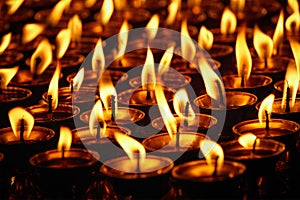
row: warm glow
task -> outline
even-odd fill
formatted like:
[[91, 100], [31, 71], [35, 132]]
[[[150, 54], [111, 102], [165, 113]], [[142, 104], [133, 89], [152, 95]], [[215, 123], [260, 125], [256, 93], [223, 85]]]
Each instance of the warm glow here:
[[113, 0], [104, 0], [99, 14], [98, 19], [97, 21], [103, 25], [104, 26], [108, 23], [113, 13], [114, 9], [114, 7]]
[[187, 20], [185, 20], [182, 22], [181, 31], [181, 43], [182, 57], [188, 61], [190, 62], [194, 59], [196, 52], [196, 48], [194, 43], [189, 34], [188, 29]]
[[[188, 95], [185, 89], [180, 89], [174, 94], [173, 104], [175, 111], [182, 121], [183, 120], [192, 120], [195, 118], [195, 114], [191, 106], [191, 104], [189, 100]], [[188, 108], [187, 106], [188, 104]]]
[[181, 5], [181, 0], [172, 0], [168, 7], [168, 15], [166, 21], [165, 20], [166, 25], [170, 25], [174, 24], [175, 18], [176, 20], [177, 13]]
[[286, 105], [287, 91], [287, 87], [291, 88], [290, 89], [290, 93], [291, 97], [290, 96], [291, 102], [291, 107], [294, 107], [296, 97], [298, 89], [299, 81], [299, 76], [297, 70], [297, 68], [294, 63], [290, 62], [288, 65], [286, 72], [284, 84], [284, 89], [283, 94], [281, 107], [284, 108]]
[[201, 6], [201, 4], [202, 0], [187, 0], [187, 4], [189, 8], [191, 8], [195, 6]]
[[251, 133], [247, 133], [242, 135], [238, 138], [238, 141], [243, 147], [248, 148], [253, 148], [253, 147], [256, 142], [256, 146], [259, 145], [260, 140], [256, 138], [258, 137], [257, 136]]
[[68, 29], [70, 29], [71, 33], [71, 40], [74, 42], [79, 42], [81, 41], [82, 29], [82, 23], [80, 18], [79, 15], [76, 14], [69, 20], [68, 25]]
[[240, 77], [244, 77], [247, 80], [249, 77], [251, 72], [252, 66], [252, 62], [251, 55], [249, 49], [247, 45], [246, 38], [246, 28], [244, 25], [238, 33], [235, 50], [237, 63], [238, 74]]
[[85, 71], [84, 72], [84, 67], [82, 67], [78, 72], [74, 78], [73, 79], [73, 87], [74, 91], [79, 91], [80, 88], [84, 79], [84, 75]]
[[47, 19], [47, 24], [53, 27], [55, 27], [58, 23], [61, 18], [62, 15], [65, 9], [68, 9], [71, 3], [71, 0], [60, 0], [55, 6], [52, 10]]
[[198, 42], [199, 46], [205, 49], [205, 50], [209, 50], [211, 49], [213, 45], [213, 41], [214, 37], [213, 38], [213, 33], [206, 28], [205, 26], [201, 26], [198, 37]]
[[24, 1], [25, 0], [6, 0], [6, 3], [5, 1], [7, 8], [8, 6], [8, 14], [10, 15], [14, 14], [17, 10], [22, 4]]
[[146, 155], [146, 151], [143, 145], [134, 139], [129, 136], [128, 136], [124, 134], [118, 133], [114, 133], [116, 141], [120, 144], [120, 145], [126, 153], [130, 159], [134, 161], [135, 160], [135, 156], [134, 156], [137, 152], [139, 155], [140, 161], [142, 161], [145, 159]]
[[221, 34], [225, 35], [229, 34], [233, 34], [235, 32], [237, 24], [237, 20], [235, 14], [229, 9], [231, 8], [226, 7], [223, 12], [221, 20], [220, 29]]
[[127, 0], [114, 0], [114, 5], [116, 10], [120, 11], [125, 9], [128, 4]]
[[129, 26], [128, 22], [125, 20], [122, 25], [118, 36], [118, 49], [115, 55], [116, 55], [115, 58], [120, 58], [124, 55], [126, 48], [128, 38], [128, 34]]
[[58, 34], [56, 38], [56, 55], [57, 59], [61, 59], [64, 55], [68, 48], [71, 40], [71, 33], [70, 29], [62, 29]]
[[279, 45], [283, 42], [284, 38], [284, 12], [285, 11], [281, 10], [277, 24], [273, 37], [273, 55], [277, 55], [278, 53]]
[[265, 111], [267, 111], [268, 115], [271, 116], [272, 108], [273, 103], [275, 98], [274, 94], [271, 94], [263, 100], [259, 109], [258, 116], [259, 122], [262, 123], [263, 123], [263, 120], [267, 118], [266, 117]]
[[254, 30], [254, 37], [253, 41], [255, 49], [260, 59], [264, 60], [271, 57], [272, 56], [273, 46], [273, 42], [271, 38], [267, 35], [262, 32], [257, 25], [255, 25]]
[[[47, 40], [49, 39], [44, 38], [40, 43], [35, 51], [32, 55], [30, 61], [30, 70], [32, 74], [38, 75], [42, 74], [51, 63], [52, 61], [52, 48], [50, 42]], [[39, 60], [37, 63], [37, 59]]]
[[297, 69], [298, 75], [300, 75], [300, 53], [299, 55], [300, 49], [300, 43], [295, 40], [290, 40], [290, 45], [294, 56]]
[[34, 124], [34, 117], [27, 111], [24, 108], [20, 107], [16, 107], [12, 109], [8, 112], [8, 114], [9, 118], [12, 129], [15, 136], [19, 139], [20, 139], [20, 134], [21, 120], [24, 119], [24, 132], [23, 136], [25, 140], [28, 139], [33, 128]]
[[86, 8], [92, 8], [95, 4], [97, 1], [98, 0], [86, 0], [84, 5], [85, 5]]
[[299, 7], [298, 0], [289, 0], [287, 1], [288, 5], [293, 12], [297, 12], [299, 9]]
[[25, 44], [32, 41], [34, 39], [45, 30], [45, 25], [36, 23], [31, 23], [24, 25], [22, 32], [22, 43]]
[[58, 104], [58, 87], [59, 79], [61, 71], [61, 67], [58, 62], [55, 71], [49, 85], [48, 91], [48, 95], [52, 95], [52, 108], [55, 110], [57, 108]]
[[72, 133], [69, 127], [63, 126], [61, 126], [60, 129], [60, 134], [58, 143], [57, 148], [58, 151], [62, 151], [63, 149], [65, 150], [69, 150], [71, 148], [72, 140]]
[[293, 13], [286, 19], [285, 26], [288, 32], [292, 33], [296, 33], [297, 34], [299, 30], [300, 24], [300, 17], [298, 8], [297, 7], [297, 11]]
[[2, 37], [0, 47], [0, 55], [3, 53], [10, 43], [12, 34], [11, 32], [9, 33], [8, 33]]
[[157, 33], [158, 28], [159, 24], [159, 16], [158, 14], [154, 14], [151, 18], [146, 27], [146, 29], [148, 33], [148, 38], [150, 41], [154, 39]]
[[[99, 138], [100, 138], [105, 135], [106, 129], [107, 123], [106, 125], [103, 109], [102, 104], [100, 100], [98, 100], [93, 107], [93, 108], [91, 111], [89, 119], [89, 129], [92, 136], [95, 137], [97, 136], [97, 129], [100, 128], [100, 133]], [[99, 123], [103, 123], [102, 124], [99, 128]]]
[[8, 68], [0, 68], [0, 85], [1, 89], [6, 89], [7, 86], [11, 80], [15, 75], [17, 72], [19, 68], [17, 65], [16, 67]]
[[92, 71], [101, 75], [104, 70], [105, 66], [105, 59], [102, 45], [102, 41], [100, 38], [97, 42], [92, 58]]
[[148, 91], [152, 91], [155, 89], [156, 81], [155, 73], [154, 60], [153, 55], [149, 47], [148, 47], [146, 60], [142, 70], [141, 78], [141, 82], [143, 89]]
[[167, 48], [159, 64], [158, 70], [158, 74], [161, 75], [162, 75], [167, 72], [168, 72], [170, 65], [173, 55], [174, 49], [176, 47], [172, 46], [168, 48]]
[[230, 0], [230, 7], [235, 11], [243, 11], [245, 7], [246, 0]]
[[117, 93], [112, 81], [109, 71], [107, 71], [103, 73], [100, 79], [99, 86], [99, 93], [102, 101], [106, 110], [108, 110], [109, 107], [111, 107], [112, 99], [113, 95], [114, 97], [114, 101], [115, 111], [117, 111]]
[[177, 131], [176, 119], [173, 115], [170, 109], [164, 93], [163, 87], [161, 85], [157, 85], [155, 90], [155, 94], [158, 107], [164, 123], [169, 134], [171, 139], [173, 138]]
[[215, 166], [214, 163], [216, 160], [217, 158], [217, 171], [218, 171], [223, 168], [222, 167], [224, 162], [224, 155], [223, 150], [221, 146], [215, 142], [210, 140], [204, 140], [200, 141], [200, 149], [204, 155], [205, 158], [208, 165], [213, 167]]

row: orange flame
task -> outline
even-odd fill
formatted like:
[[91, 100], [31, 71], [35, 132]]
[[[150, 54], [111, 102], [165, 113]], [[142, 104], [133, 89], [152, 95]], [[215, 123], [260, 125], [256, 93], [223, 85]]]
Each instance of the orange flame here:
[[172, 0], [168, 7], [168, 13], [169, 13], [165, 22], [167, 26], [174, 24], [174, 22], [176, 18], [177, 13], [180, 8], [181, 4], [181, 0]]
[[103, 25], [105, 26], [109, 21], [113, 13], [114, 9], [114, 7], [113, 0], [104, 0], [103, 3], [103, 4], [100, 11], [99, 16], [97, 21]]
[[7, 86], [11, 80], [15, 75], [17, 72], [19, 68], [17, 65], [16, 67], [10, 68], [0, 68], [0, 85], [1, 89], [6, 89]]
[[266, 110], [268, 114], [270, 117], [272, 110], [272, 106], [275, 98], [274, 94], [271, 94], [263, 100], [259, 109], [258, 116], [259, 122], [262, 123], [263, 123], [263, 121], [266, 117], [265, 112]]
[[98, 0], [86, 0], [84, 5], [85, 5], [86, 8], [92, 8], [95, 4], [97, 1]]
[[210, 140], [204, 140], [200, 141], [200, 148], [206, 159], [207, 164], [210, 166], [213, 166], [210, 168], [214, 168], [214, 163], [216, 160], [217, 158], [217, 171], [221, 170], [224, 163], [224, 155], [223, 150], [221, 146], [215, 142]]
[[114, 0], [114, 5], [116, 10], [120, 11], [125, 9], [128, 4], [127, 0]]
[[67, 50], [71, 40], [71, 33], [70, 29], [62, 29], [58, 34], [56, 38], [56, 57], [59, 59], [61, 59], [64, 55]]
[[22, 30], [23, 31], [22, 36], [22, 43], [25, 44], [33, 40], [34, 39], [45, 30], [45, 25], [36, 23], [31, 23], [24, 25], [24, 26]]
[[104, 71], [105, 65], [105, 59], [102, 45], [102, 41], [100, 38], [97, 42], [92, 58], [92, 71], [99, 74], [101, 77], [102, 72]]
[[115, 55], [116, 55], [115, 58], [120, 58], [124, 55], [126, 48], [128, 38], [128, 34], [129, 26], [127, 21], [125, 20], [122, 25], [118, 36], [118, 49]]
[[146, 60], [144, 65], [143, 68], [141, 76], [141, 83], [144, 90], [148, 90], [153, 91], [155, 88], [156, 82], [155, 71], [154, 64], [154, 60], [153, 55], [149, 47], [148, 47]]
[[10, 43], [12, 34], [11, 32], [9, 33], [8, 33], [2, 37], [0, 47], [0, 55], [3, 53]]
[[299, 9], [299, 5], [297, 0], [288, 0], [288, 5], [292, 10], [293, 12], [297, 12]]
[[64, 10], [68, 9], [70, 5], [72, 0], [60, 0], [55, 6], [52, 10], [48, 17], [46, 21], [49, 26], [55, 27], [58, 23], [61, 18], [62, 14], [63, 14]]
[[299, 9], [297, 5], [297, 8], [295, 8], [294, 12], [286, 19], [285, 26], [288, 32], [293, 33], [297, 33], [299, 31], [300, 25], [300, 20]]
[[25, 0], [6, 0], [6, 3], [5, 1], [7, 8], [8, 6], [8, 14], [10, 15], [14, 14], [17, 10], [22, 4], [24, 1]]
[[69, 127], [61, 126], [60, 129], [60, 135], [58, 143], [57, 148], [58, 151], [62, 151], [63, 149], [65, 150], [69, 150], [71, 148], [72, 140], [72, 133]]
[[259, 145], [260, 140], [256, 138], [258, 137], [257, 136], [251, 133], [247, 133], [242, 135], [238, 138], [238, 141], [243, 147], [248, 148], [253, 148], [253, 147], [256, 142], [256, 145]]
[[235, 32], [237, 24], [237, 20], [235, 14], [227, 7], [226, 7], [223, 12], [221, 20], [220, 29], [221, 34], [225, 35], [229, 34], [233, 34]]
[[84, 75], [85, 71], [84, 70], [84, 66], [83, 69], [82, 67], [73, 79], [73, 87], [74, 91], [79, 91], [80, 88], [84, 79]]
[[97, 133], [97, 130], [99, 122], [102, 123], [102, 127], [100, 129], [100, 138], [105, 135], [106, 131], [107, 124], [106, 124], [105, 120], [105, 116], [104, 116], [102, 104], [100, 100], [98, 100], [93, 107], [92, 111], [91, 112], [89, 120], [89, 128], [90, 132], [93, 137], [96, 137]]
[[111, 106], [113, 95], [114, 97], [114, 101], [115, 111], [117, 111], [117, 100], [116, 102], [117, 93], [115, 88], [112, 82], [110, 74], [108, 70], [107, 73], [102, 74], [101, 79], [100, 77], [99, 89], [99, 93], [102, 101], [106, 110]]
[[174, 48], [176, 47], [172, 46], [168, 48], [167, 49], [164, 54], [159, 64], [158, 71], [159, 74], [162, 75], [169, 70], [170, 64], [173, 56]]
[[150, 41], [154, 39], [157, 33], [158, 28], [159, 24], [159, 16], [158, 14], [154, 14], [151, 18], [147, 25], [146, 24], [146, 29], [148, 33], [148, 38]]
[[8, 114], [10, 122], [13, 132], [16, 137], [16, 138], [20, 139], [20, 122], [23, 118], [24, 120], [24, 138], [25, 140], [29, 138], [34, 125], [34, 117], [27, 111], [24, 108], [20, 107], [16, 107], [12, 109], [8, 112]]
[[59, 79], [61, 71], [61, 67], [58, 62], [55, 71], [49, 85], [48, 92], [48, 96], [51, 95], [52, 95], [52, 108], [55, 110], [57, 108], [58, 104], [58, 87]]
[[[185, 120], [192, 120], [195, 118], [195, 114], [191, 106], [191, 104], [189, 100], [188, 95], [185, 89], [180, 89], [175, 93], [174, 97], [173, 104], [175, 111], [180, 118], [180, 119]], [[188, 110], [186, 110], [186, 106], [188, 105]], [[188, 111], [187, 113], [185, 112]]]
[[295, 40], [290, 40], [290, 45], [294, 56], [297, 69], [298, 75], [300, 75], [300, 54], [298, 53], [300, 50], [300, 43]]
[[273, 37], [273, 55], [277, 55], [279, 46], [283, 41], [284, 37], [284, 12], [285, 11], [281, 10], [277, 24]]
[[287, 92], [287, 87], [289, 87], [292, 95], [291, 102], [291, 107], [294, 107], [295, 102], [298, 89], [299, 81], [299, 76], [295, 64], [290, 62], [288, 65], [286, 72], [285, 80], [284, 85], [284, 89], [283, 94], [281, 107], [284, 108], [286, 104]]
[[[47, 40], [49, 39], [44, 38], [40, 43], [37, 48], [36, 50], [33, 54], [30, 60], [30, 70], [32, 74], [34, 74], [38, 75], [42, 74], [51, 63], [52, 61], [52, 48], [50, 42]], [[36, 60], [38, 57], [40, 60], [40, 61], [37, 66]]]
[[210, 50], [212, 48], [213, 44], [214, 36], [213, 38], [213, 33], [206, 28], [205, 26], [201, 26], [198, 37], [198, 42], [199, 46], [205, 49], [206, 50]]
[[71, 31], [71, 40], [74, 42], [79, 42], [81, 41], [82, 29], [82, 23], [80, 18], [79, 15], [76, 14], [69, 20], [68, 25], [68, 29], [72, 30]]
[[193, 42], [193, 41], [190, 36], [188, 31], [187, 20], [185, 20], [182, 22], [181, 31], [181, 44], [182, 54], [183, 58], [184, 58], [189, 61], [193, 60], [195, 56], [196, 52], [196, 48]]
[[241, 30], [238, 33], [235, 50], [236, 54], [237, 66], [238, 71], [238, 75], [241, 77], [243, 77], [247, 80], [249, 77], [251, 72], [252, 66], [252, 62], [251, 55], [249, 49], [247, 45], [246, 38], [246, 28], [244, 25]]
[[253, 41], [256, 52], [257, 52], [260, 59], [264, 59], [263, 60], [271, 57], [273, 49], [273, 42], [271, 38], [267, 35], [262, 32], [257, 25], [255, 25], [254, 30], [254, 37]]

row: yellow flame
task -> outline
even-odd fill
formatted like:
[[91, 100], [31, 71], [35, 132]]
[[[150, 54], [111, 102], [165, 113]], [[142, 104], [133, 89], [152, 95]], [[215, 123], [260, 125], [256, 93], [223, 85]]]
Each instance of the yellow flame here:
[[196, 48], [193, 41], [190, 36], [188, 31], [187, 20], [185, 20], [182, 22], [181, 31], [181, 43], [182, 55], [186, 60], [191, 61], [194, 59], [196, 52]]
[[104, 0], [103, 3], [103, 4], [100, 11], [98, 19], [98, 22], [105, 26], [109, 21], [113, 13], [114, 9], [114, 7], [113, 0]]
[[124, 134], [118, 133], [116, 131], [115, 135], [115, 138], [120, 145], [126, 153], [131, 160], [135, 160], [134, 154], [135, 154], [138, 152], [140, 156], [140, 160], [142, 161], [144, 160], [146, 156], [146, 152], [144, 146], [140, 143], [134, 139], [129, 136], [128, 136]]
[[272, 108], [273, 103], [275, 98], [274, 94], [271, 94], [263, 100], [259, 109], [258, 116], [258, 120], [259, 118], [260, 123], [263, 123], [263, 120], [267, 118], [266, 117], [265, 111], [267, 111], [268, 115], [271, 116]]
[[300, 19], [299, 10], [297, 10], [297, 11], [293, 13], [286, 19], [285, 26], [288, 32], [293, 33], [297, 33], [299, 31], [300, 25]]
[[[180, 119], [185, 120], [192, 120], [195, 118], [195, 114], [191, 106], [191, 104], [189, 100], [188, 95], [185, 89], [180, 89], [174, 94], [173, 104], [175, 111], [180, 118]], [[188, 113], [186, 113], [186, 107], [188, 104]]]
[[71, 3], [71, 0], [60, 0], [55, 6], [52, 10], [48, 17], [46, 21], [49, 26], [55, 27], [58, 23], [61, 18], [62, 14], [63, 14], [64, 10], [68, 9]]
[[63, 57], [69, 46], [71, 39], [71, 33], [70, 29], [62, 29], [58, 34], [56, 38], [56, 57], [59, 59]]
[[230, 7], [235, 11], [243, 11], [245, 7], [246, 0], [230, 0]]
[[251, 133], [246, 133], [242, 135], [238, 138], [238, 141], [243, 147], [248, 148], [253, 148], [253, 147], [256, 142], [256, 145], [259, 145], [260, 140], [256, 138], [258, 137], [257, 136]]
[[61, 67], [58, 62], [54, 73], [49, 85], [48, 91], [48, 95], [52, 95], [52, 108], [55, 110], [57, 108], [58, 104], [58, 89], [59, 79], [61, 71]]
[[115, 88], [112, 82], [110, 73], [108, 72], [110, 71], [107, 71], [103, 73], [100, 79], [99, 88], [99, 93], [102, 101], [106, 110], [108, 110], [109, 107], [111, 107], [112, 100], [112, 96], [114, 96], [115, 107], [115, 111], [117, 111], [117, 100], [116, 102], [117, 93]]
[[272, 56], [273, 46], [273, 42], [271, 38], [267, 35], [262, 32], [257, 25], [255, 25], [254, 30], [254, 37], [253, 41], [256, 52], [257, 52], [260, 59], [266, 59], [271, 57]]
[[[30, 70], [32, 74], [34, 74], [38, 75], [42, 74], [51, 63], [52, 61], [52, 48], [50, 42], [49, 43], [48, 39], [44, 38], [40, 43], [35, 51], [32, 56], [30, 60]], [[37, 64], [36, 59], [40, 59], [39, 63]]]
[[177, 13], [180, 8], [181, 4], [181, 0], [172, 0], [168, 7], [168, 13], [169, 13], [165, 22], [167, 26], [174, 24], [174, 22], [176, 18]]
[[165, 52], [159, 64], [158, 71], [159, 74], [162, 75], [169, 70], [170, 64], [173, 56], [174, 48], [175, 48], [174, 46], [170, 46]]
[[114, 5], [116, 10], [119, 11], [124, 10], [128, 4], [127, 0], [114, 0]]
[[148, 33], [148, 38], [150, 41], [154, 39], [157, 33], [158, 28], [159, 24], [159, 16], [158, 14], [154, 14], [151, 18], [147, 25], [146, 24], [146, 29]]
[[249, 49], [247, 45], [246, 38], [246, 28], [244, 25], [238, 33], [235, 50], [237, 63], [238, 74], [240, 77], [244, 77], [247, 80], [249, 77], [251, 72], [252, 66], [252, 62], [251, 55]]
[[84, 73], [85, 75], [84, 67], [82, 67], [73, 79], [73, 87], [74, 91], [79, 91], [80, 88], [84, 79]]
[[33, 40], [34, 39], [45, 30], [45, 25], [36, 23], [31, 23], [24, 25], [24, 26], [22, 30], [23, 31], [22, 34], [22, 43], [25, 44]]
[[288, 65], [286, 72], [284, 85], [284, 89], [283, 94], [281, 107], [284, 108], [286, 104], [287, 92], [287, 87], [291, 88], [290, 89], [291, 99], [291, 107], [294, 107], [296, 97], [298, 89], [299, 81], [299, 76], [297, 70], [297, 69], [294, 63], [290, 62]]
[[81, 41], [82, 29], [82, 23], [80, 18], [79, 15], [76, 14], [69, 20], [68, 25], [68, 29], [70, 29], [71, 33], [71, 40], [74, 42], [79, 42]]
[[213, 167], [215, 166], [214, 163], [218, 157], [217, 163], [218, 163], [217, 167], [217, 171], [218, 171], [223, 168], [222, 167], [224, 163], [224, 155], [223, 150], [221, 146], [215, 142], [210, 140], [204, 140], [200, 141], [200, 148], [205, 158], [208, 165]]
[[105, 135], [106, 131], [107, 123], [106, 125], [102, 104], [100, 100], [98, 100], [93, 107], [90, 114], [89, 123], [89, 128], [90, 132], [93, 137], [96, 137], [97, 133], [97, 130], [99, 122], [102, 123], [102, 127], [100, 127], [100, 138]]
[[173, 115], [170, 109], [165, 96], [164, 91], [162, 86], [158, 84], [156, 87], [155, 92], [156, 99], [158, 107], [162, 117], [164, 123], [171, 139], [173, 138], [177, 131], [176, 119]]
[[237, 24], [237, 20], [235, 14], [227, 7], [226, 7], [223, 12], [221, 20], [220, 29], [221, 34], [225, 35], [229, 34], [233, 34], [235, 32]]
[[129, 26], [128, 22], [125, 20], [122, 25], [120, 29], [120, 31], [118, 37], [118, 48], [115, 58], [121, 58], [125, 52], [128, 38], [128, 34]]
[[19, 68], [17, 65], [16, 67], [10, 68], [0, 68], [0, 85], [1, 89], [6, 89], [7, 86], [11, 80], [15, 75], [17, 72]]
[[297, 0], [288, 0], [288, 5], [292, 10], [293, 12], [297, 12], [299, 9], [299, 5]]
[[213, 38], [213, 33], [206, 28], [205, 26], [201, 26], [198, 37], [198, 42], [199, 46], [205, 49], [206, 50], [210, 50], [212, 48], [213, 44], [214, 36]]
[[284, 12], [285, 11], [281, 10], [277, 24], [273, 37], [273, 51], [273, 55], [277, 55], [278, 54], [277, 50], [278, 52], [279, 45], [283, 42], [284, 38]]
[[155, 73], [154, 60], [153, 55], [149, 47], [148, 47], [146, 60], [142, 70], [141, 79], [141, 83], [144, 90], [148, 90], [152, 91], [155, 89], [156, 81]]
[[58, 151], [62, 151], [62, 149], [67, 150], [69, 150], [71, 148], [72, 140], [72, 133], [69, 127], [63, 126], [61, 126], [60, 129], [60, 135], [58, 143], [57, 148]]
[[298, 75], [299, 77], [300, 73], [300, 53], [299, 55], [300, 47], [300, 43], [295, 40], [290, 40], [290, 45], [294, 56], [297, 69]]
[[8, 112], [8, 114], [9, 118], [12, 129], [15, 136], [19, 139], [20, 139], [20, 124], [22, 119], [24, 119], [24, 138], [25, 140], [29, 138], [34, 125], [34, 117], [27, 111], [24, 108], [20, 107], [16, 107], [12, 109]]
[[97, 42], [92, 58], [92, 71], [99, 74], [101, 77], [102, 72], [104, 71], [105, 65], [105, 59], [102, 44], [102, 42], [101, 37]]
[[17, 10], [22, 4], [24, 1], [25, 0], [6, 0], [6, 3], [5, 1], [7, 8], [8, 6], [8, 14], [10, 15], [14, 14]]
[[6, 34], [2, 37], [0, 47], [0, 55], [3, 53], [10, 43], [12, 34], [11, 32]]
[[86, 0], [84, 5], [85, 5], [86, 8], [92, 8], [95, 4], [97, 1], [98, 0]]

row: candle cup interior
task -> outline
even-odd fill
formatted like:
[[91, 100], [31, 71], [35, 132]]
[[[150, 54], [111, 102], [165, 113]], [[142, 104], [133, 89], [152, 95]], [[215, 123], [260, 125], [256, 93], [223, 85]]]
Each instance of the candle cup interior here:
[[212, 48], [208, 51], [209, 54], [212, 58], [216, 59], [220, 58], [225, 57], [233, 53], [233, 48], [231, 46], [219, 44], [213, 44]]
[[23, 88], [8, 86], [7, 88], [3, 90], [3, 94], [0, 95], [0, 103], [9, 103], [21, 101], [24, 102], [24, 100], [29, 98], [32, 94], [32, 92], [30, 90]]
[[[277, 92], [278, 91], [280, 98], [282, 96], [284, 89], [284, 81], [282, 80], [277, 82], [274, 84], [274, 87]], [[298, 86], [297, 92], [297, 96], [300, 96], [300, 89]]]
[[133, 52], [130, 52], [125, 54], [120, 58], [119, 58], [116, 60], [112, 59], [114, 60], [113, 62], [109, 64], [109, 69], [118, 70], [124, 71], [125, 72], [137, 66], [143, 66], [145, 62], [146, 57], [144, 55], [132, 53]]

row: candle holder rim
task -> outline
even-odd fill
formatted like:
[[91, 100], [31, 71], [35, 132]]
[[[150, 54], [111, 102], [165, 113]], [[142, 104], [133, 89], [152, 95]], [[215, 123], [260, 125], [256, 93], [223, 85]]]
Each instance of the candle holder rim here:
[[[236, 88], [230, 87], [226, 87], [224, 83], [224, 86], [226, 90], [242, 89], [244, 88], [247, 89], [253, 89], [262, 87], [272, 84], [273, 80], [271, 77], [263, 75], [257, 74], [251, 74], [249, 78], [249, 79], [254, 78], [258, 78], [256, 79], [260, 78], [262, 79], [264, 84], [262, 85], [249, 86], [243, 87], [234, 87]], [[235, 78], [240, 78], [237, 74], [234, 74], [230, 75], [226, 75], [222, 76], [222, 79], [224, 82], [225, 78], [230, 78], [231, 80]], [[261, 83], [256, 83], [259, 84]]]
[[[269, 71], [265, 71], [265, 70], [258, 67], [254, 64], [252, 69], [252, 73], [259, 74], [266, 74], [277, 73], [285, 71], [287, 66], [283, 67], [285, 66], [280, 65], [279, 67], [270, 68], [268, 68], [273, 70]], [[270, 60], [283, 60], [287, 62], [295, 62], [294, 60], [288, 57], [284, 56], [275, 56], [267, 59]], [[258, 57], [254, 57], [256, 58], [252, 58], [252, 63], [264, 63], [264, 60], [262, 60]]]
[[20, 87], [11, 86], [7, 86], [5, 90], [4, 88], [4, 91], [12, 90], [13, 91], [22, 91], [24, 92], [26, 96], [20, 98], [14, 99], [16, 98], [10, 99], [9, 99], [6, 101], [0, 101], [0, 103], [7, 103], [17, 101], [21, 101], [26, 99], [32, 96], [32, 91], [28, 89]]
[[[259, 111], [259, 108], [262, 102], [258, 102], [255, 107], [257, 111], [258, 109]], [[280, 98], [276, 98], [275, 97], [274, 102], [280, 101], [281, 103], [282, 99], [283, 98], [278, 97]], [[295, 103], [297, 101], [300, 101], [300, 97], [296, 97], [295, 99]], [[275, 113], [278, 114], [280, 115], [281, 113]], [[289, 114], [287, 113], [282, 113], [283, 114]], [[272, 109], [272, 113], [274, 113], [273, 111]], [[293, 113], [292, 111], [291, 113]], [[274, 106], [274, 103], [273, 104]], [[299, 111], [300, 113], [300, 110]]]
[[[282, 87], [281, 89], [281, 85], [283, 88], [285, 80], [279, 80], [281, 81], [277, 81], [274, 85], [275, 90], [280, 91], [278, 92], [283, 92]], [[298, 94], [300, 94], [300, 90], [298, 89], [300, 89], [298, 86], [297, 93]], [[300, 81], [299, 82], [300, 84]]]

